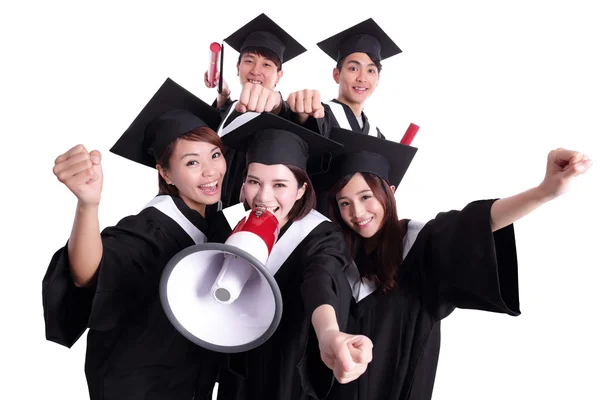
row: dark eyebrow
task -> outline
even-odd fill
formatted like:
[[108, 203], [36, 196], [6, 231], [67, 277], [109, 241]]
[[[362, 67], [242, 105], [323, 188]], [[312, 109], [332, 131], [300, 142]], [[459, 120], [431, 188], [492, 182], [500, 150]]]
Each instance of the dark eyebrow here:
[[[199, 156], [199, 154], [197, 153], [186, 153], [182, 155], [180, 159], [184, 159], [185, 157], [192, 156]], [[211, 149], [210, 153], [212, 153], [216, 150], [220, 150], [218, 146], [216, 146], [212, 149]]]
[[[271, 182], [289, 182], [289, 180], [283, 179], [275, 179]], [[249, 178], [259, 181], [261, 180], [257, 177], [252, 175], [247, 175], [247, 178]]]
[[[348, 64], [356, 64], [360, 66], [361, 65], [362, 65], [359, 61], [353, 60], [348, 60]], [[376, 67], [376, 64], [372, 62], [368, 64], [367, 65], [367, 66], [371, 66]]]
[[[365, 189], [365, 190], [360, 191], [355, 194], [358, 195], [365, 193], [371, 192], [373, 191], [369, 189]], [[348, 198], [344, 196], [342, 197], [340, 197], [336, 200], [339, 201], [342, 199], [346, 199], [347, 200]]]

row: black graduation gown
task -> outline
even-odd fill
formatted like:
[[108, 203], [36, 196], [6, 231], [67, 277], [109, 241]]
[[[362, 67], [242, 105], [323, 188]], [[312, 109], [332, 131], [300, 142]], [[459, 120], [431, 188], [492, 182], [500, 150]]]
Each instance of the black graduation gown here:
[[[439, 214], [425, 225], [410, 221], [404, 221], [409, 228], [403, 242], [405, 258], [399, 268], [398, 289], [386, 295], [375, 291], [352, 306], [348, 328], [349, 332], [366, 335], [374, 342], [373, 359], [365, 373], [357, 380], [345, 385], [335, 384], [328, 399], [361, 400], [431, 400], [440, 347], [440, 321], [451, 313], [456, 307], [502, 313], [514, 316], [520, 315], [519, 305], [517, 260], [513, 225], [491, 233], [490, 210], [493, 200], [472, 202], [461, 211], [453, 211]], [[378, 263], [375, 252], [370, 255], [359, 254], [355, 260], [359, 269], [370, 263]]]
[[[219, 400], [249, 400], [260, 399], [287, 400], [324, 398], [335, 379], [332, 372], [321, 362], [318, 344], [311, 321], [312, 312], [320, 305], [329, 304], [335, 309], [340, 329], [344, 332], [352, 295], [343, 269], [351, 263], [340, 227], [328, 221], [324, 221], [311, 231], [296, 247], [274, 276], [280, 288], [283, 301], [283, 313], [281, 321], [273, 336], [262, 345], [250, 351], [229, 355], [229, 369], [222, 372], [219, 378]], [[208, 237], [210, 241], [224, 242], [231, 230], [222, 217], [221, 229]], [[278, 240], [285, 235], [291, 225], [289, 223], [281, 230]]]
[[[325, 114], [324, 118], [315, 119], [310, 116], [305, 125], [309, 129], [328, 138], [333, 128], [338, 128], [342, 126], [336, 118], [330, 106], [330, 105], [323, 103]], [[363, 127], [361, 129], [356, 117], [350, 107], [336, 99], [330, 100], [342, 106], [348, 123], [353, 132], [368, 134], [371, 128], [370, 123], [365, 113], [362, 112]], [[377, 135], [377, 137], [385, 139], [385, 137], [381, 132], [378, 127], [375, 127]]]
[[[239, 203], [240, 192], [244, 177], [243, 174], [246, 167], [246, 153], [235, 149], [226, 149], [225, 153], [225, 157], [227, 165], [227, 171], [224, 178], [221, 195], [222, 207], [225, 208]], [[230, 99], [219, 108], [222, 122], [219, 130], [224, 128], [237, 118], [243, 114], [230, 109], [235, 106], [235, 102]], [[291, 120], [291, 115], [289, 107], [286, 102], [282, 100], [282, 108], [278, 116]]]
[[[135, 215], [124, 218], [115, 226], [102, 230], [103, 256], [93, 283], [90, 287], [79, 288], [74, 285], [70, 272], [67, 246], [57, 251], [53, 256], [43, 281], [43, 306], [47, 339], [70, 348], [88, 327], [85, 371], [91, 400], [209, 399], [216, 380], [217, 368], [217, 356], [186, 340], [169, 322], [160, 303], [158, 286], [163, 268], [176, 253], [194, 243], [191, 237], [172, 219], [152, 206]], [[203, 232], [207, 232], [207, 221], [195, 211], [188, 208], [180, 197], [173, 197], [175, 205], [194, 226]]]

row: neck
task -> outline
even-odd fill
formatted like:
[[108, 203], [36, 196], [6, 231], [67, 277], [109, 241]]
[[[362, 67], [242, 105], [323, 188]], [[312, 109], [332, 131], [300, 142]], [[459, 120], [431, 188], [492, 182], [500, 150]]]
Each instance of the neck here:
[[369, 238], [364, 239], [363, 242], [363, 246], [364, 250], [367, 255], [372, 253], [378, 246], [380, 244], [379, 233], [381, 232], [377, 232], [376, 234]]
[[348, 101], [340, 94], [336, 100], [346, 105], [351, 109], [353, 113], [357, 118], [362, 116], [363, 106], [363, 104], [361, 103], [352, 102]]
[[283, 228], [288, 222], [288, 218], [286, 215], [286, 217], [280, 220], [279, 223], [279, 228], [282, 229], [283, 229]]
[[185, 204], [191, 209], [196, 211], [203, 217], [205, 217], [206, 208], [206, 204], [203, 204], [195, 202], [187, 198], [182, 196], [182, 198]]

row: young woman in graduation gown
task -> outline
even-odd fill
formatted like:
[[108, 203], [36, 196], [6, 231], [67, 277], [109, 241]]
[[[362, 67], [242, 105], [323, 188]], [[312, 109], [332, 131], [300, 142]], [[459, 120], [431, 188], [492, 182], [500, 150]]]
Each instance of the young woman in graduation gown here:
[[207, 207], [219, 201], [221, 183], [226, 169], [222, 144], [215, 131], [219, 118], [214, 109], [168, 79], [110, 151], [159, 170], [159, 194], [138, 214], [125, 217], [115, 225], [100, 232], [98, 214], [103, 181], [100, 153], [78, 145], [56, 158], [54, 174], [77, 198], [76, 214], [68, 243], [54, 254], [43, 281], [43, 305], [47, 339], [70, 348], [88, 327], [85, 371], [91, 400], [210, 399], [217, 373], [217, 361], [211, 354], [188, 341], [169, 322], [160, 304], [158, 287], [162, 270], [174, 254], [189, 246], [206, 241], [207, 226]]
[[[326, 152], [339, 145], [295, 124], [269, 113], [262, 113], [251, 121], [223, 136], [225, 144], [246, 153], [246, 166], [242, 188], [246, 204], [250, 209], [263, 208], [273, 213], [279, 222], [280, 232], [270, 255], [279, 252], [278, 264], [267, 264], [280, 289], [283, 302], [283, 315], [275, 332], [265, 343], [249, 351], [230, 355], [227, 369], [219, 376], [219, 400], [242, 399], [297, 399], [324, 398], [332, 384], [334, 376], [343, 383], [353, 380], [363, 372], [370, 360], [371, 344], [367, 337], [343, 334], [351, 299], [351, 291], [343, 271], [351, 263], [340, 228], [312, 209], [315, 201], [313, 189], [305, 170], [308, 155]], [[237, 224], [239, 219], [227, 220], [229, 208], [217, 214], [213, 221], [209, 241], [224, 242]]]
[[541, 184], [527, 191], [508, 198], [474, 201], [459, 211], [442, 212], [425, 224], [410, 220], [398, 220], [394, 191], [415, 154], [415, 148], [351, 133], [345, 132], [331, 136], [344, 144], [344, 155], [334, 160], [331, 171], [337, 178], [330, 192], [331, 216], [342, 228], [355, 260], [356, 269], [348, 271], [348, 278], [353, 287], [354, 302], [349, 320], [348, 332], [366, 335], [374, 342], [373, 360], [360, 378], [346, 385], [336, 385], [328, 399], [350, 400], [431, 399], [440, 347], [440, 322], [456, 308], [473, 309], [507, 314], [513, 316], [519, 315], [518, 274], [513, 222], [564, 192], [569, 181], [587, 170], [592, 163], [582, 153], [560, 149], [549, 153], [546, 174]]

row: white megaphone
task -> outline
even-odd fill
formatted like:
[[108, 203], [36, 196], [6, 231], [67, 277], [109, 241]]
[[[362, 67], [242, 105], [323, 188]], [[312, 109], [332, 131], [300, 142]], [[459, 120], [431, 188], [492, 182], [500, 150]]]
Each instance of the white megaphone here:
[[232, 353], [250, 350], [264, 343], [276, 330], [282, 316], [282, 300], [280, 291], [275, 279], [265, 266], [271, 250], [279, 234], [278, 219], [268, 210], [258, 209], [252, 211], [240, 221], [224, 244], [214, 243], [197, 244], [181, 251], [170, 260], [162, 274], [160, 285], [160, 299], [166, 315], [177, 330], [189, 340], [200, 346], [217, 352]]

